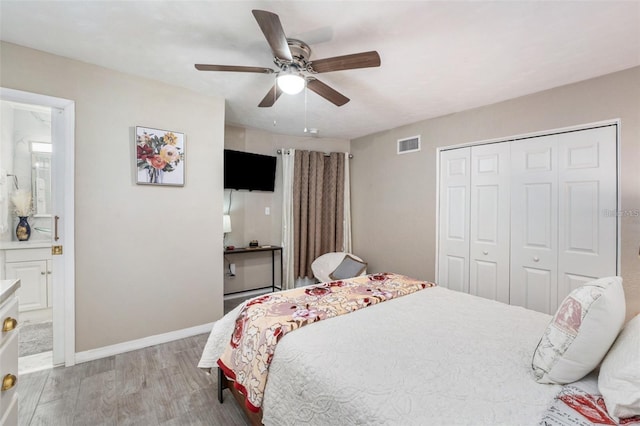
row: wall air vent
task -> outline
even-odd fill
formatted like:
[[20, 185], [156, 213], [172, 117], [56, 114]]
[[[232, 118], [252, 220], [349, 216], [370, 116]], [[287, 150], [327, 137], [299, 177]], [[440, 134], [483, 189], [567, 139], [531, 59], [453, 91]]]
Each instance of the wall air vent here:
[[420, 139], [420, 135], [414, 136], [397, 140], [397, 154], [403, 154], [407, 153], [420, 151], [421, 147]]

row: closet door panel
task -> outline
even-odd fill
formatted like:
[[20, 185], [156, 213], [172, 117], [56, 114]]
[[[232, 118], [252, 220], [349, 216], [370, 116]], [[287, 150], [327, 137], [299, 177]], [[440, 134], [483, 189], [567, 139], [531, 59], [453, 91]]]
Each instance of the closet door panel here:
[[443, 151], [440, 155], [440, 175], [439, 228], [438, 285], [459, 291], [468, 292], [469, 288], [469, 237], [470, 163], [470, 148], [463, 148], [455, 150]]
[[464, 244], [467, 239], [466, 235], [467, 229], [467, 223], [466, 223], [468, 216], [466, 213], [468, 202], [468, 188], [463, 185], [459, 186], [449, 186], [446, 190], [446, 195], [445, 195], [447, 214], [446, 218], [447, 222], [446, 233], [446, 238], [451, 241], [456, 241]]
[[539, 255], [546, 256], [550, 256], [554, 254], [553, 248], [555, 241], [555, 213], [554, 209], [555, 205], [555, 185], [551, 182], [544, 182], [542, 183], [523, 183], [521, 186], [523, 201], [524, 211], [519, 211], [524, 223], [524, 237], [522, 241], [523, 247], [529, 249], [537, 251]]
[[475, 216], [473, 220], [475, 227], [471, 229], [475, 236], [474, 242], [489, 244], [496, 246], [499, 240], [498, 229], [500, 209], [500, 191], [501, 189], [499, 184], [490, 184], [480, 185], [474, 183], [472, 187], [472, 214]]
[[444, 286], [452, 290], [467, 292], [466, 288], [466, 284], [468, 281], [468, 261], [466, 257], [461, 257], [449, 255], [446, 255], [446, 268], [441, 282], [447, 283]]
[[[560, 287], [564, 288], [567, 293], [569, 293], [578, 287], [584, 284], [594, 280], [599, 277], [591, 276], [579, 275], [568, 273], [563, 273], [560, 277], [559, 289]], [[567, 294], [558, 298], [559, 302], [565, 298]]]
[[552, 296], [555, 292], [556, 285], [555, 275], [555, 271], [547, 269], [540, 269], [528, 267], [522, 267], [522, 283], [524, 286], [523, 296], [524, 294], [524, 301], [523, 305], [530, 309], [542, 312], [553, 313], [557, 309], [552, 304], [554, 299]]
[[509, 185], [510, 170], [509, 166], [510, 144], [506, 142], [471, 147], [471, 156], [470, 263], [470, 280], [469, 293], [479, 296], [509, 303], [509, 241], [510, 229], [509, 222], [510, 202]]
[[498, 263], [485, 261], [476, 259], [472, 259], [471, 267], [472, 269], [470, 279], [470, 293], [481, 297], [496, 300], [498, 301], [500, 284], [499, 275], [499, 267]]
[[557, 242], [558, 223], [557, 216], [558, 197], [557, 188], [557, 137], [553, 135], [511, 143], [511, 240], [510, 303], [539, 311], [550, 313], [555, 312], [557, 305], [557, 257], [558, 253]]
[[571, 290], [581, 283], [600, 277], [617, 275], [617, 218], [615, 213], [617, 206], [617, 193], [616, 126], [605, 127], [567, 133], [559, 135], [559, 270], [558, 300], [562, 300]]

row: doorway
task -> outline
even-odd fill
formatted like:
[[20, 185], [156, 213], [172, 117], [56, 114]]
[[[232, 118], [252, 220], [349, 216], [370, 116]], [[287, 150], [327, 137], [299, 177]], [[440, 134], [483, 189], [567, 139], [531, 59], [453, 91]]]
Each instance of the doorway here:
[[[0, 140], [2, 155], [0, 161], [5, 179], [1, 197], [9, 201], [2, 205], [3, 210], [9, 209], [9, 214], [3, 213], [1, 226], [3, 230], [0, 246], [4, 251], [4, 274], [6, 279], [20, 279], [21, 285], [16, 294], [19, 301], [19, 344], [20, 372], [36, 371], [52, 366], [53, 336], [52, 296], [50, 283], [53, 272], [51, 262], [52, 231], [51, 202], [52, 107], [1, 100], [0, 105], [3, 132]], [[28, 225], [21, 228], [25, 233], [12, 232], [17, 228], [19, 217]]]
[[31, 198], [31, 209], [29, 217], [31, 232], [27, 241], [18, 241], [15, 231], [16, 220], [10, 195], [0, 206], [4, 216], [0, 216], [0, 279], [21, 279], [21, 286], [18, 290], [20, 335], [19, 369], [21, 374], [59, 365], [71, 366], [75, 363], [74, 287], [73, 196], [74, 101], [10, 89], [0, 88], [1, 117], [3, 130], [0, 141], [0, 174], [6, 175], [4, 192], [8, 195], [18, 192]]

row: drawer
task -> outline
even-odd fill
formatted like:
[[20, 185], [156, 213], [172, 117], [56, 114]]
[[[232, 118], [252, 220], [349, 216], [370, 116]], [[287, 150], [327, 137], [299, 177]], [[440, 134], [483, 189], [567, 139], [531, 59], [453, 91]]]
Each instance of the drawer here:
[[18, 400], [17, 395], [14, 395], [7, 411], [7, 412], [3, 413], [2, 419], [0, 421], [0, 426], [17, 426], [18, 422]]
[[[13, 334], [7, 338], [0, 349], [0, 385], [1, 387], [5, 377], [10, 374], [18, 377], [18, 334]], [[3, 391], [0, 390], [0, 413], [5, 413], [8, 409], [16, 393], [17, 386], [15, 384], [13, 387], [7, 390]]]
[[33, 248], [29, 249], [23, 249], [5, 250], [5, 262], [35, 261], [40, 260], [46, 260], [51, 259], [51, 248]]
[[5, 321], [9, 321], [12, 319], [18, 320], [18, 299], [15, 297], [11, 297], [0, 310], [0, 348], [4, 344], [6, 339], [10, 336], [18, 333], [18, 330], [15, 328], [9, 331], [2, 331], [4, 328]]

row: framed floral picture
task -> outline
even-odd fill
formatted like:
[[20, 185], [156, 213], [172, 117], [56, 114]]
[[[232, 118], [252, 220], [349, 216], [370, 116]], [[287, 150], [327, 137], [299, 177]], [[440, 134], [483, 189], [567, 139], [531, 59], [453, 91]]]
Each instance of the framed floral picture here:
[[185, 134], [178, 132], [136, 126], [136, 141], [135, 145], [136, 153], [137, 175], [136, 184], [184, 186], [185, 140]]

